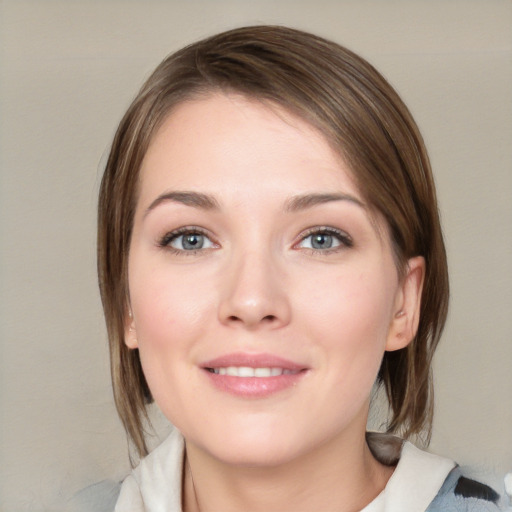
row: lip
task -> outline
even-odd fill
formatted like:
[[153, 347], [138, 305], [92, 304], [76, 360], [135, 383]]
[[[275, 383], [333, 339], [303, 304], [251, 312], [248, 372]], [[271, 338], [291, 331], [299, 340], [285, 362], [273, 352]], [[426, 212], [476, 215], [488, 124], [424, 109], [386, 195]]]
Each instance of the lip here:
[[[233, 353], [218, 357], [200, 364], [201, 369], [209, 380], [217, 389], [242, 398], [265, 398], [296, 385], [304, 376], [309, 368], [302, 364], [275, 355], [263, 353], [259, 354], [241, 353]], [[280, 368], [288, 372], [277, 376], [259, 377], [242, 377], [213, 373], [210, 369], [223, 368], [228, 367], [271, 368]]]
[[261, 367], [277, 367], [293, 371], [299, 371], [307, 368], [305, 365], [268, 353], [230, 353], [205, 362], [200, 365], [203, 368], [214, 368], [234, 366], [242, 366], [254, 368]]

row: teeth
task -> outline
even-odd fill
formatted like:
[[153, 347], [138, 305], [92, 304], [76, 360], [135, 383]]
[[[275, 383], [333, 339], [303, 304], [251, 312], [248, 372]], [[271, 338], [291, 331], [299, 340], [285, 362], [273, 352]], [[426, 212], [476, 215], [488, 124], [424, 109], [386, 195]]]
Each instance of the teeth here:
[[255, 368], [254, 371], [254, 376], [257, 377], [269, 377], [273, 374], [272, 373], [273, 370], [277, 372], [276, 375], [280, 375], [280, 369], [278, 368]]
[[267, 377], [285, 375], [293, 374], [298, 372], [287, 369], [272, 367], [262, 367], [258, 368], [246, 367], [239, 367], [231, 366], [229, 367], [224, 367], [209, 369], [214, 373], [220, 375], [225, 375], [239, 377]]

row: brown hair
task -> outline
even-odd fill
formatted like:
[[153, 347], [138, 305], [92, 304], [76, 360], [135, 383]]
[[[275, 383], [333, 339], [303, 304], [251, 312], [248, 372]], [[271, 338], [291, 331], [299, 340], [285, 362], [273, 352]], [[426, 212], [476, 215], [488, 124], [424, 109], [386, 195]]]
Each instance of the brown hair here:
[[98, 227], [98, 266], [100, 290], [107, 324], [115, 402], [127, 433], [141, 457], [147, 453], [143, 426], [147, 415], [146, 406], [152, 399], [141, 366], [138, 351], [128, 349], [123, 340], [128, 307], [127, 261], [137, 195], [138, 176], [142, 161], [152, 137], [173, 106], [185, 100], [216, 91], [232, 91], [280, 105], [316, 126], [330, 142], [333, 148], [347, 160], [365, 200], [387, 220], [399, 272], [403, 272], [408, 258], [419, 255], [425, 258], [426, 268], [418, 332], [407, 348], [385, 353], [378, 378], [385, 388], [391, 413], [388, 431], [399, 432], [405, 437], [419, 433], [430, 433], [433, 407], [431, 376], [431, 361], [445, 322], [448, 304], [448, 281], [446, 257], [439, 219], [435, 189], [427, 153], [420, 133], [407, 108], [387, 81], [365, 60], [337, 44], [298, 30], [273, 26], [255, 26], [228, 31], [193, 44], [167, 57], [156, 69], [144, 85], [121, 121], [113, 142], [100, 189]]

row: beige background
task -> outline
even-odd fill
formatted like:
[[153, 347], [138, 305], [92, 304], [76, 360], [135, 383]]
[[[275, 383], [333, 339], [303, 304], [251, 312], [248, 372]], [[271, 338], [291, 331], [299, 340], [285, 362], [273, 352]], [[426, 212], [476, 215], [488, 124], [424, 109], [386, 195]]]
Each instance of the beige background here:
[[478, 475], [499, 485], [501, 476], [512, 469], [512, 1], [504, 0], [233, 1], [45, 1], [0, 1], [1, 100], [0, 137], [0, 277], [1, 281], [0, 438], [0, 510], [7, 511], [65, 510], [67, 497], [76, 490], [104, 478], [122, 479], [128, 469], [125, 438], [112, 405], [105, 335], [95, 277], [95, 208], [98, 183], [107, 148], [120, 117], [142, 81], [167, 53], [202, 36], [241, 24], [283, 23], [330, 37], [364, 55], [388, 77], [408, 103], [425, 135], [436, 173], [451, 267], [452, 299], [449, 323], [436, 360], [437, 407], [432, 450], [472, 466]]

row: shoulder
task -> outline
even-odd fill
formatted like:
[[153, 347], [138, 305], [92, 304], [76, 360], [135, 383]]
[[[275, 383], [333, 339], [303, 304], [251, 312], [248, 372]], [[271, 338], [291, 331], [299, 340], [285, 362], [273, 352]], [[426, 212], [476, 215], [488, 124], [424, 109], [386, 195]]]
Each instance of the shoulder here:
[[491, 488], [464, 475], [458, 465], [453, 461], [419, 449], [410, 443], [389, 435], [371, 433], [368, 437], [368, 443], [375, 457], [384, 464], [397, 466], [380, 499], [384, 506], [383, 510], [397, 512], [487, 512], [498, 511], [499, 495]]
[[111, 480], [104, 480], [82, 489], [73, 496], [67, 505], [68, 512], [113, 512], [122, 484]]
[[181, 510], [181, 479], [184, 449], [184, 441], [179, 431], [172, 431], [168, 438], [139, 463], [121, 483], [107, 480], [95, 484], [83, 489], [74, 496], [69, 504], [70, 512], [152, 512], [156, 510], [165, 510], [169, 512]]
[[451, 471], [437, 495], [428, 508], [426, 512], [495, 512], [500, 510], [499, 504], [500, 498], [499, 494], [489, 486], [463, 475], [461, 469], [457, 466]]
[[384, 493], [385, 497], [385, 510], [397, 512], [425, 511], [437, 495], [447, 477], [456, 465], [453, 461], [421, 450], [408, 442], [402, 442], [398, 462], [392, 475], [386, 486]]

